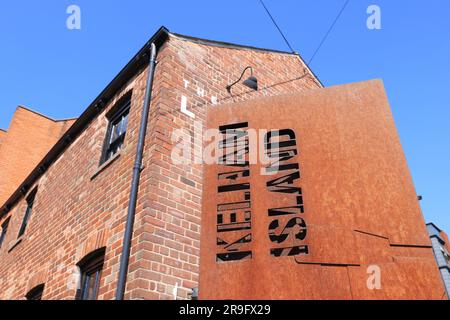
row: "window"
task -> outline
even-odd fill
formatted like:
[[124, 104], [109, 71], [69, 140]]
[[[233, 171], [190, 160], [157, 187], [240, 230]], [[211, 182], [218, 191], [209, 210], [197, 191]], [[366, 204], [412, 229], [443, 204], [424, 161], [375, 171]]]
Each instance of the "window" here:
[[41, 284], [37, 286], [29, 291], [26, 295], [26, 299], [29, 300], [42, 300], [42, 297], [44, 289], [44, 284]]
[[443, 247], [441, 246], [440, 248], [446, 262], [446, 264], [450, 266], [450, 255], [448, 251]]
[[26, 200], [27, 202], [27, 206], [24, 217], [23, 218], [22, 224], [19, 230], [18, 238], [19, 238], [24, 234], [27, 227], [27, 225], [31, 215], [34, 202], [37, 191], [37, 188], [33, 190], [27, 198]]
[[105, 247], [90, 254], [77, 264], [80, 268], [81, 274], [81, 278], [80, 287], [77, 293], [76, 300], [96, 300], [98, 295], [98, 291], [100, 282], [101, 272], [103, 267], [105, 251]]
[[121, 149], [124, 143], [126, 133], [128, 124], [130, 105], [131, 104], [130, 95], [127, 95], [125, 101], [120, 102], [117, 108], [114, 108], [112, 115], [108, 117], [109, 119], [109, 124], [104, 145], [102, 159], [101, 164], [107, 161]]
[[9, 223], [10, 219], [9, 217], [2, 225], [1, 227], [2, 227], [0, 238], [0, 249], [5, 239]]

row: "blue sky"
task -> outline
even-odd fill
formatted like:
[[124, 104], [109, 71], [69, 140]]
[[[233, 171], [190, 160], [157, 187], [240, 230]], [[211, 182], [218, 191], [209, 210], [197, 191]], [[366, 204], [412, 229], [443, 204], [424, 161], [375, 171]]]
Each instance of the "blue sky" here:
[[[93, 1], [83, 0], [33, 1], [2, 1], [0, 8], [0, 128], [6, 128], [17, 105], [21, 104], [57, 119], [78, 116], [162, 24], [174, 32], [201, 37], [269, 48], [288, 50], [286, 46], [257, 0], [200, 1], [98, 0]], [[447, 95], [450, 90], [450, 18], [450, 0], [414, 0], [406, 1], [370, 0], [351, 0], [332, 32], [310, 66], [326, 86], [378, 78], [384, 79], [392, 109], [418, 194], [423, 194], [422, 208], [427, 221], [432, 221], [450, 232], [450, 126], [448, 122], [450, 113]], [[264, 0], [293, 46], [307, 61], [311, 57], [345, 0]], [[367, 7], [372, 4], [380, 5], [382, 15], [382, 30], [370, 30], [366, 27]], [[67, 7], [76, 3], [81, 9], [81, 30], [66, 29]]]

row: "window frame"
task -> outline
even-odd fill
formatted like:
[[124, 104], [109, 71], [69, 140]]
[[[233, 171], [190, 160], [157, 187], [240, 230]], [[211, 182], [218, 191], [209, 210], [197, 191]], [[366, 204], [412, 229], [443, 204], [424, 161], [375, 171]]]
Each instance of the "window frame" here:
[[9, 225], [11, 218], [12, 217], [9, 217], [2, 223], [1, 228], [2, 228], [0, 236], [0, 249], [2, 246], [4, 241], [5, 241]]
[[18, 234], [17, 238], [21, 238], [24, 235], [30, 220], [33, 210], [33, 205], [34, 207], [37, 192], [37, 188], [34, 188], [29, 194], [26, 199], [27, 205], [22, 221]]
[[[97, 300], [100, 284], [101, 276], [103, 269], [105, 257], [105, 246], [89, 254], [76, 265], [80, 268], [80, 285], [76, 295], [76, 300]], [[94, 280], [94, 284], [92, 294], [92, 296], [89, 295], [90, 291], [90, 285], [92, 280]]]
[[[131, 94], [127, 94], [124, 98], [119, 101], [116, 107], [111, 110], [107, 116], [108, 121], [108, 125], [102, 150], [101, 160], [99, 165], [102, 165], [117, 154], [123, 146], [125, 142], [126, 134], [128, 130], [130, 109], [131, 109]], [[127, 123], [124, 131], [113, 141], [111, 141], [114, 131], [113, 133], [115, 127], [118, 123], [122, 122], [125, 116], [127, 117]], [[109, 155], [113, 144], [117, 144], [115, 143], [120, 144], [117, 149], [117, 151]]]
[[43, 292], [44, 292], [45, 284], [43, 283], [38, 285], [37, 286], [30, 290], [28, 292], [25, 296], [26, 299], [29, 300], [42, 300]]

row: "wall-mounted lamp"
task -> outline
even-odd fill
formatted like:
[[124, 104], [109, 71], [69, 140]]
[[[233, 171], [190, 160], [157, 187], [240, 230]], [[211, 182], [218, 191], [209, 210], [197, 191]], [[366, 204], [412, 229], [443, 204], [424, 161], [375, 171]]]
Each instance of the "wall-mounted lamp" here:
[[250, 69], [251, 73], [250, 77], [246, 79], [243, 83], [246, 86], [256, 91], [257, 89], [258, 91], [258, 83], [257, 78], [253, 76], [253, 71], [252, 67], [248, 66], [243, 71], [239, 79], [233, 83], [227, 86], [226, 88], [229, 93], [231, 93], [231, 88], [236, 84], [241, 81], [247, 69]]

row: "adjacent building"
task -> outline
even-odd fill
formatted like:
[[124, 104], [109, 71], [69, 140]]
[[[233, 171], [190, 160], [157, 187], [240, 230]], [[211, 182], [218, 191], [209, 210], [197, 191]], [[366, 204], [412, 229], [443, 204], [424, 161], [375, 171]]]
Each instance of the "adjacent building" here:
[[8, 131], [0, 130], [0, 203], [5, 203], [9, 197], [50, 149], [73, 123], [75, 119], [61, 120], [55, 120], [35, 112], [23, 106], [18, 106], [12, 118]]

